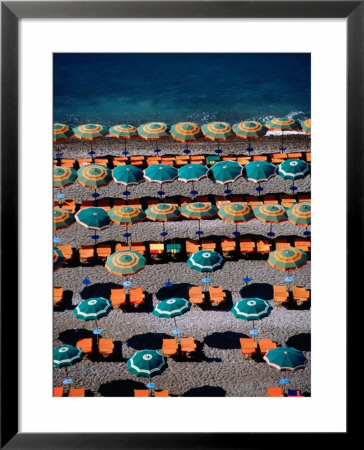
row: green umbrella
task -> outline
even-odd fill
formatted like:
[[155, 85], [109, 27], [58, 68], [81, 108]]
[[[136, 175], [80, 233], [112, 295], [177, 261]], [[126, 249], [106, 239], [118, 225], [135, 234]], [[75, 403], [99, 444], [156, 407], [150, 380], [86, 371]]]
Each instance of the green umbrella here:
[[235, 317], [248, 321], [253, 321], [253, 329], [254, 327], [254, 320], [260, 320], [269, 315], [272, 309], [271, 305], [265, 300], [258, 298], [245, 298], [235, 302], [231, 311]]
[[255, 140], [260, 138], [266, 135], [267, 131], [268, 131], [266, 127], [260, 123], [255, 121], [245, 121], [238, 123], [234, 124], [232, 128], [235, 134], [239, 137], [248, 140], [248, 144], [249, 146], [247, 150], [252, 151], [251, 144], [251, 139]]
[[135, 166], [131, 165], [120, 165], [113, 169], [112, 173], [114, 181], [121, 184], [126, 185], [137, 185], [144, 181], [143, 171], [139, 168]]
[[146, 215], [148, 219], [155, 221], [163, 221], [163, 228], [162, 235], [164, 240], [167, 234], [165, 231], [165, 222], [171, 220], [177, 220], [180, 216], [180, 211], [179, 207], [173, 204], [163, 203], [158, 203], [160, 204], [155, 204], [151, 206], [146, 209]]
[[270, 223], [270, 230], [267, 236], [273, 236], [272, 227], [273, 223], [280, 223], [289, 219], [287, 215], [286, 210], [282, 205], [276, 204], [264, 204], [256, 206], [253, 210], [256, 218], [261, 221], [268, 223]]
[[71, 366], [83, 359], [84, 355], [83, 351], [80, 348], [69, 345], [64, 345], [59, 347], [58, 347], [53, 350], [53, 364], [54, 368], [61, 368], [67, 366]]
[[171, 298], [163, 301], [159, 303], [155, 306], [152, 313], [159, 317], [170, 318], [181, 315], [190, 310], [191, 306], [190, 302], [183, 298]]
[[191, 268], [200, 272], [213, 272], [218, 269], [222, 267], [224, 260], [222, 256], [218, 253], [214, 251], [204, 250], [192, 254], [188, 259], [188, 263]]
[[125, 140], [124, 141], [124, 152], [125, 156], [127, 154], [126, 149], [126, 143], [128, 139], [131, 139], [139, 137], [137, 129], [135, 126], [128, 124], [118, 124], [120, 125], [115, 125], [110, 128], [109, 131], [110, 136]]
[[199, 141], [199, 140], [203, 139], [203, 135], [199, 126], [192, 122], [180, 122], [171, 126], [171, 130], [170, 128], [170, 133], [175, 140], [181, 142], [186, 143]]
[[129, 250], [125, 251], [119, 251], [115, 252], [108, 257], [105, 266], [108, 271], [112, 274], [120, 276], [124, 276], [133, 275], [137, 273], [143, 269], [146, 262], [146, 258], [142, 255], [140, 253]]
[[212, 123], [204, 124], [201, 128], [203, 133], [207, 139], [218, 142], [218, 150], [220, 141], [225, 141], [235, 137], [234, 133], [231, 126], [226, 122], [210, 122]]
[[111, 223], [110, 218], [108, 214], [104, 208], [98, 207], [90, 207], [84, 208], [79, 210], [75, 216], [77, 222], [83, 226], [90, 229], [99, 230], [99, 231], [105, 229], [109, 227]]
[[248, 180], [257, 183], [259, 183], [263, 181], [267, 181], [271, 178], [276, 175], [276, 167], [271, 163], [267, 161], [253, 161], [245, 165], [246, 176]]
[[179, 176], [177, 180], [185, 182], [192, 182], [192, 189], [191, 194], [196, 195], [197, 191], [195, 189], [194, 183], [206, 177], [207, 177], [208, 167], [202, 164], [194, 163], [190, 164], [186, 164], [178, 169]]
[[55, 166], [53, 172], [53, 187], [61, 189], [74, 183], [77, 178], [77, 174], [76, 170], [72, 168], [66, 167]]
[[102, 165], [96, 164], [87, 164], [78, 169], [77, 173], [78, 177], [77, 180], [82, 186], [96, 189], [100, 187], [106, 186], [112, 181], [112, 177], [110, 169]]
[[284, 271], [296, 270], [303, 266], [307, 263], [307, 256], [306, 252], [295, 247], [283, 247], [285, 248], [280, 248], [274, 251], [270, 252], [269, 257], [267, 261], [270, 266], [276, 269]]
[[[301, 179], [305, 177], [309, 172], [310, 168], [307, 162], [297, 159], [289, 159], [279, 164], [278, 169], [278, 174], [284, 179], [288, 179], [292, 180], [292, 186], [294, 186], [295, 180]], [[296, 190], [292, 188], [292, 191]]]
[[[157, 140], [169, 138], [170, 136], [169, 130], [170, 126], [164, 122], [149, 122], [138, 127], [138, 133], [141, 138], [147, 140], [157, 141]], [[155, 151], [160, 151], [157, 147]]]
[[242, 176], [243, 168], [238, 162], [234, 161], [222, 161], [216, 163], [208, 170], [212, 172], [215, 181], [220, 184], [227, 184], [235, 181]]
[[277, 348], [269, 350], [263, 358], [268, 364], [268, 365], [276, 368], [279, 370], [285, 370], [294, 371], [298, 369], [305, 368], [308, 361], [306, 357], [303, 352], [294, 348], [290, 347], [277, 347]]
[[274, 118], [270, 120], [267, 121], [265, 125], [268, 129], [272, 130], [281, 131], [282, 133], [282, 144], [280, 148], [282, 152], [287, 149], [283, 146], [284, 144], [284, 131], [289, 131], [296, 130], [300, 128], [300, 124], [292, 118], [288, 118], [284, 117], [286, 118]]
[[67, 125], [59, 123], [54, 123], [53, 126], [53, 142], [57, 142], [57, 143], [61, 141], [67, 140], [74, 134], [73, 132]]
[[228, 222], [236, 224], [236, 229], [235, 234], [238, 233], [237, 229], [238, 223], [247, 222], [254, 219], [255, 217], [252, 210], [251, 206], [246, 204], [235, 202], [232, 202], [221, 205], [219, 208], [218, 214], [221, 219]]
[[306, 134], [311, 134], [311, 118], [305, 120], [300, 122], [301, 127], [302, 131]]
[[96, 322], [96, 326], [98, 329], [98, 324], [97, 320], [103, 317], [108, 315], [112, 308], [110, 300], [100, 297], [96, 297], [94, 298], [90, 298], [79, 303], [73, 311], [76, 317], [84, 321], [94, 320]]
[[217, 214], [217, 208], [209, 202], [204, 203], [200, 202], [196, 202], [194, 203], [188, 203], [181, 206], [181, 215], [190, 219], [198, 219], [199, 225], [198, 233], [200, 236], [201, 232], [200, 227], [200, 223], [201, 219], [206, 218], [210, 218]]
[[94, 161], [94, 153], [92, 149], [92, 145], [93, 141], [104, 138], [109, 132], [108, 128], [102, 125], [98, 124], [85, 124], [77, 127], [73, 129], [74, 136], [82, 140], [90, 141], [92, 158]]
[[128, 230], [128, 226], [137, 223], [141, 222], [145, 219], [146, 215], [143, 209], [133, 206], [118, 206], [113, 208], [107, 213], [112, 221], [118, 224], [124, 224], [126, 227], [125, 237], [127, 238], [127, 243], [129, 238]]
[[151, 182], [156, 182], [162, 184], [166, 182], [171, 182], [178, 178], [178, 170], [174, 166], [163, 164], [155, 164], [157, 165], [152, 165], [145, 169], [144, 170], [144, 178]]
[[292, 205], [287, 211], [288, 221], [295, 225], [302, 226], [306, 226], [306, 229], [311, 223], [311, 202], [299, 202]]
[[53, 268], [54, 272], [58, 270], [64, 263], [66, 258], [65, 257], [61, 251], [57, 248], [53, 248]]
[[68, 228], [75, 220], [74, 215], [68, 210], [60, 208], [54, 208], [53, 216], [54, 230], [58, 230]]

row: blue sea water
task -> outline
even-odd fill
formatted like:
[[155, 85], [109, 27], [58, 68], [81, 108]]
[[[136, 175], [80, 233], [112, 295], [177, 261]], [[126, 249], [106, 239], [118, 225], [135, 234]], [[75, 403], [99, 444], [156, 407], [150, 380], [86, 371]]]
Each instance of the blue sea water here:
[[265, 120], [272, 117], [290, 116], [300, 120], [311, 116], [311, 59], [309, 53], [127, 53], [55, 53], [54, 58], [54, 121], [74, 126], [84, 123], [100, 123], [107, 126], [125, 122], [137, 125], [151, 121], [164, 121], [171, 124], [181, 121], [194, 121], [201, 125], [214, 119], [233, 123], [243, 120]]

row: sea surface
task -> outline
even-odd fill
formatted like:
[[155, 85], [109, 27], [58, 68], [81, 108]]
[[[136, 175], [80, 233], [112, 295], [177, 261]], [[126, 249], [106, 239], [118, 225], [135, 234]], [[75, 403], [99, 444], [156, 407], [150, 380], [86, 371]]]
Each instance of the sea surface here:
[[54, 121], [74, 126], [85, 123], [98, 123], [108, 126], [123, 123], [138, 125], [151, 121], [164, 121], [171, 125], [180, 121], [194, 121], [200, 125], [215, 120], [228, 122], [232, 124], [244, 120], [255, 120], [264, 121], [273, 117], [291, 117], [300, 120], [311, 116], [311, 59], [309, 53], [125, 53], [55, 53], [54, 58]]

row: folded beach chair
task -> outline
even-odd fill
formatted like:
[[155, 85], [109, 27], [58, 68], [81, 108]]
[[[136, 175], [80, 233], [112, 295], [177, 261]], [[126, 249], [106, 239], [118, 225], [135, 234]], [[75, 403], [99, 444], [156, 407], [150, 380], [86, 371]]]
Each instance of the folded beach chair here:
[[240, 252], [245, 254], [247, 253], [251, 253], [255, 251], [255, 243], [252, 239], [248, 238], [240, 238], [239, 240], [239, 244]]
[[92, 353], [93, 349], [93, 342], [92, 338], [84, 338], [79, 340], [78, 340], [76, 344], [76, 347], [81, 349], [85, 354], [84, 359], [87, 359], [90, 354]]
[[81, 158], [77, 160], [78, 164], [80, 168], [85, 165], [88, 165], [92, 163], [92, 159], [91, 157], [89, 158]]
[[311, 152], [309, 151], [310, 152], [305, 152], [305, 156], [306, 162], [311, 163]]
[[311, 247], [311, 243], [310, 240], [301, 238], [298, 238], [294, 239], [294, 246], [306, 252], [306, 253], [310, 252]]
[[65, 257], [66, 261], [66, 262], [72, 259], [73, 255], [73, 249], [71, 245], [59, 245], [58, 247], [59, 249]]
[[281, 387], [268, 387], [267, 390], [267, 396], [270, 397], [284, 397], [283, 391]]
[[259, 339], [258, 342], [258, 344], [261, 355], [265, 355], [267, 352], [268, 351], [277, 348], [277, 344], [270, 339]]
[[93, 259], [95, 255], [94, 250], [94, 246], [92, 245], [81, 245], [81, 249], [80, 247], [79, 252], [80, 262], [83, 263], [88, 263]]
[[178, 352], [178, 344], [176, 340], [177, 339], [172, 338], [170, 339], [163, 339], [162, 346], [162, 353], [167, 357], [176, 355]]
[[200, 246], [197, 240], [191, 240], [187, 239], [185, 242], [186, 246], [186, 254], [189, 255], [197, 252], [200, 250]]
[[202, 241], [201, 242], [201, 250], [205, 250], [214, 251], [216, 250], [216, 242], [215, 242], [211, 240], [204, 240]]
[[129, 293], [129, 303], [134, 306], [137, 307], [145, 303], [145, 293], [144, 293], [142, 288], [130, 288]]
[[213, 306], [215, 306], [225, 302], [226, 298], [226, 293], [223, 291], [221, 286], [217, 286], [213, 287], [214, 286], [209, 286], [210, 302]]
[[291, 247], [291, 245], [289, 241], [287, 239], [283, 238], [276, 238], [274, 242], [275, 244], [275, 249]]
[[224, 238], [222, 239], [221, 240], [221, 246], [222, 252], [224, 257], [230, 256], [232, 253], [236, 251], [236, 243], [235, 239], [231, 238]]
[[115, 167], [122, 165], [126, 165], [128, 162], [128, 158], [126, 157], [113, 157], [112, 162], [114, 167]]
[[261, 254], [263, 254], [270, 253], [271, 249], [271, 244], [268, 240], [262, 239], [264, 240], [258, 240], [256, 243], [257, 252]]
[[287, 159], [287, 154], [285, 153], [273, 153], [270, 155], [271, 161], [274, 164], [279, 164], [283, 162], [284, 162], [285, 159]]
[[274, 285], [273, 288], [273, 295], [274, 303], [277, 305], [281, 305], [284, 303], [288, 303], [289, 301], [289, 294], [286, 285]]
[[250, 162], [251, 161], [251, 157], [249, 156], [239, 156], [237, 157], [237, 161], [240, 165], [244, 166]]
[[237, 157], [232, 155], [226, 155], [221, 157], [222, 161], [236, 161], [237, 159]]
[[110, 300], [113, 307], [115, 309], [119, 308], [120, 306], [124, 306], [126, 303], [126, 294], [124, 288], [113, 288], [115, 289], [111, 289]]
[[110, 339], [100, 338], [98, 344], [98, 351], [100, 355], [109, 355], [113, 353], [114, 348], [114, 344], [112, 339]]
[[67, 158], [62, 158], [61, 161], [61, 166], [64, 167], [69, 167], [74, 168], [76, 163], [76, 161], [75, 159]]
[[203, 293], [201, 287], [197, 286], [193, 286], [189, 288], [189, 301], [194, 305], [203, 304], [205, 299], [205, 293]]
[[265, 155], [252, 155], [252, 161], [267, 161], [268, 159], [269, 158]]
[[253, 338], [240, 338], [241, 351], [244, 359], [249, 359], [254, 355], [257, 353], [257, 348], [258, 348], [257, 344], [254, 340]]
[[99, 157], [95, 158], [95, 163], [101, 165], [105, 166], [107, 167], [109, 162], [108, 159], [109, 158], [102, 158]]
[[110, 256], [112, 252], [111, 245], [107, 244], [100, 244], [96, 247], [96, 251], [97, 257], [103, 260], [106, 260], [108, 256]]
[[130, 163], [131, 165], [141, 167], [145, 165], [145, 157], [141, 155], [139, 156], [131, 156], [130, 159]]
[[181, 353], [188, 357], [192, 356], [196, 351], [197, 345], [195, 342], [193, 337], [183, 337], [185, 338], [181, 338]]
[[293, 302], [294, 300], [297, 304], [299, 306], [303, 305], [303, 304], [308, 302], [310, 297], [310, 291], [306, 289], [302, 286], [292, 286], [292, 294]]

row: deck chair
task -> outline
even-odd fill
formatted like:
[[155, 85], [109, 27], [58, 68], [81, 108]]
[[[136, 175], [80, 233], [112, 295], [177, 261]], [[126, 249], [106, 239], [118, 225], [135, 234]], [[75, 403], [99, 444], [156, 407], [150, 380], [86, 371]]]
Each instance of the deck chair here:
[[246, 238], [240, 238], [239, 240], [239, 244], [240, 252], [243, 253], [251, 253], [255, 251], [255, 243], [252, 239]]
[[189, 255], [197, 252], [200, 250], [200, 246], [197, 240], [190, 240], [188, 239], [185, 241], [186, 245], [186, 254]]
[[311, 247], [311, 242], [307, 239], [296, 238], [295, 240], [294, 238], [294, 246], [306, 252], [309, 252]]
[[216, 196], [215, 200], [215, 204], [217, 208], [219, 208], [224, 205], [228, 203], [231, 203], [231, 201], [226, 199], [224, 196]]
[[237, 157], [232, 155], [225, 155], [227, 156], [222, 156], [222, 161], [236, 161], [237, 159]]
[[284, 397], [283, 391], [281, 387], [268, 387], [267, 390], [267, 396], [270, 397]]
[[178, 344], [176, 340], [177, 339], [172, 338], [170, 339], [163, 339], [162, 346], [162, 353], [166, 356], [173, 356], [177, 354], [178, 352]]
[[267, 161], [268, 159], [269, 158], [265, 155], [252, 155], [252, 161]]
[[258, 344], [261, 355], [265, 355], [267, 352], [268, 351], [277, 348], [277, 344], [270, 339], [259, 339], [258, 342]]
[[203, 155], [190, 155], [190, 159], [191, 163], [199, 163], [204, 164], [205, 160], [205, 156]]
[[70, 390], [68, 394], [68, 397], [85, 397], [85, 389], [83, 388], [73, 388], [73, 386]]
[[258, 253], [263, 254], [270, 253], [271, 249], [271, 244], [268, 240], [262, 239], [263, 240], [258, 240], [256, 243], [257, 251]]
[[146, 250], [146, 248], [144, 244], [139, 242], [133, 242], [135, 243], [131, 243], [131, 250], [134, 251], [135, 251], [143, 255], [145, 254]]
[[98, 351], [100, 355], [109, 355], [113, 353], [114, 349], [114, 344], [112, 339], [110, 339], [100, 338], [98, 344]]
[[203, 293], [201, 287], [197, 286], [193, 286], [189, 288], [189, 301], [194, 305], [203, 304], [205, 300], [205, 293]]
[[281, 205], [288, 208], [292, 206], [293, 204], [297, 202], [297, 200], [290, 195], [286, 194], [281, 194], [279, 197]]
[[230, 253], [235, 251], [236, 249], [236, 243], [235, 239], [229, 238], [224, 238], [222, 239], [221, 240], [221, 248], [224, 256], [227, 256], [224, 254], [230, 254]]
[[168, 390], [156, 390], [154, 394], [155, 397], [170, 397], [169, 392]]
[[216, 242], [215, 242], [211, 240], [203, 240], [205, 241], [201, 241], [201, 250], [204, 250], [215, 251], [216, 247]]
[[286, 286], [284, 285], [274, 285], [273, 288], [273, 296], [274, 302], [276, 305], [280, 305], [284, 303], [288, 303], [289, 301], [289, 294]]
[[217, 286], [213, 287], [214, 286], [209, 286], [210, 301], [213, 306], [218, 305], [226, 301], [226, 293], [223, 291], [221, 286]]
[[271, 156], [271, 162], [274, 164], [279, 164], [283, 162], [284, 162], [285, 159], [287, 159], [287, 154], [285, 153], [273, 153], [269, 156]]
[[77, 160], [78, 164], [80, 168], [83, 166], [88, 165], [92, 163], [92, 159], [91, 157], [89, 158], [81, 158]]
[[108, 256], [110, 256], [112, 252], [111, 247], [109, 244], [100, 244], [96, 247], [96, 251], [97, 257], [101, 259], [106, 260]]
[[65, 199], [62, 204], [62, 208], [66, 209], [70, 211], [74, 214], [76, 211], [76, 201], [73, 199]]
[[140, 167], [144, 166], [145, 162], [145, 157], [143, 156], [131, 156], [130, 159], [130, 164], [134, 166]]
[[129, 293], [129, 302], [132, 306], [137, 307], [145, 303], [145, 293], [144, 293], [142, 288], [130, 288]]
[[102, 158], [98, 157], [96, 158], [95, 159], [95, 163], [101, 165], [105, 166], [107, 167], [109, 162], [107, 158]]
[[93, 245], [81, 245], [81, 249], [80, 247], [79, 252], [80, 262], [83, 263], [87, 263], [91, 261], [94, 257], [95, 256], [94, 247]]
[[241, 351], [244, 359], [249, 359], [254, 355], [257, 353], [257, 348], [258, 348], [257, 344], [254, 340], [253, 338], [240, 338]]
[[148, 389], [134, 389], [134, 397], [149, 397], [149, 393]]
[[129, 246], [128, 244], [123, 242], [122, 243], [118, 242], [120, 243], [116, 243], [115, 248], [115, 252], [118, 251], [124, 251], [129, 250]]
[[62, 287], [53, 287], [53, 302], [55, 306], [59, 306], [62, 302], [63, 300], [63, 296], [64, 288]]
[[275, 249], [291, 247], [291, 245], [289, 241], [287, 239], [283, 238], [276, 238], [274, 242], [275, 242]]
[[192, 356], [193, 353], [196, 352], [197, 345], [195, 342], [193, 337], [183, 337], [185, 338], [181, 338], [181, 351], [183, 355], [184, 353], [187, 357]]
[[175, 157], [163, 157], [162, 155], [161, 159], [161, 163], [163, 164], [170, 165], [174, 166], [175, 162]]
[[302, 153], [300, 152], [294, 152], [292, 153], [288, 153], [287, 155], [288, 159], [301, 159], [302, 157]]
[[124, 288], [112, 288], [111, 291], [110, 300], [113, 307], [115, 309], [126, 304], [126, 294]]
[[76, 160], [71, 158], [62, 158], [61, 161], [61, 166], [63, 167], [67, 167], [74, 168], [76, 163]]
[[311, 163], [311, 152], [305, 152], [305, 156], [306, 162]]
[[113, 166], [116, 167], [122, 165], [126, 165], [128, 162], [128, 158], [126, 157], [119, 157], [115, 156], [117, 157], [113, 157], [112, 162]]
[[249, 156], [239, 156], [237, 157], [237, 161], [240, 165], [244, 166], [250, 162], [251, 161], [251, 157]]
[[63, 387], [53, 387], [53, 397], [63, 397], [64, 389]]
[[294, 300], [297, 304], [299, 306], [309, 301], [310, 295], [310, 291], [306, 289], [302, 286], [292, 286], [292, 294], [293, 302]]
[[152, 242], [149, 242], [149, 250], [150, 254], [153, 259], [159, 259], [163, 256], [165, 248], [164, 243], [160, 242], [154, 242], [156, 241]]
[[92, 338], [84, 338], [79, 340], [78, 340], [76, 344], [76, 347], [81, 349], [85, 354], [84, 359], [87, 359], [90, 354], [92, 353], [93, 349], [93, 342]]
[[274, 194], [265, 194], [263, 198], [264, 205], [265, 204], [277, 204], [279, 203]]
[[71, 245], [59, 245], [58, 247], [59, 249], [65, 257], [66, 261], [68, 261], [72, 259], [73, 255], [73, 249]]

